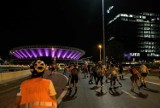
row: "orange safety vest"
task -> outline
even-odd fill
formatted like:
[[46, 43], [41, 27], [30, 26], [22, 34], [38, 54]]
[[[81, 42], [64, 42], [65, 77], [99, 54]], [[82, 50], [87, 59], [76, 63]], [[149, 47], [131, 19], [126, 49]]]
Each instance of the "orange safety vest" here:
[[[25, 81], [21, 84], [21, 101], [20, 105], [29, 104], [27, 108], [57, 108], [57, 104], [56, 100], [54, 100], [50, 97], [49, 92], [49, 88], [50, 80], [42, 78], [32, 78], [34, 79], [30, 79]], [[53, 103], [53, 107], [52, 105]]]

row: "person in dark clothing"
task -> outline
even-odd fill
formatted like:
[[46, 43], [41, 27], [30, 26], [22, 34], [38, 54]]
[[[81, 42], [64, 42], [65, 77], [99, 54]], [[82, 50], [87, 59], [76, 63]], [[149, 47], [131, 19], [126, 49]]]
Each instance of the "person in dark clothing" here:
[[105, 72], [101, 61], [99, 61], [96, 67], [97, 76], [96, 85], [98, 87], [99, 80], [102, 87], [103, 83], [104, 73]]
[[53, 65], [52, 63], [51, 70], [51, 74], [49, 75], [52, 75], [55, 71], [56, 73], [57, 64], [55, 62]]
[[119, 70], [118, 68], [119, 73], [120, 77], [119, 75], [121, 81], [123, 78], [123, 68], [122, 64], [119, 64], [118, 66]]
[[76, 65], [71, 65], [70, 70], [71, 68], [70, 73], [70, 81], [69, 94], [70, 95], [72, 91], [72, 88], [75, 87], [75, 95], [77, 92], [78, 87], [77, 86], [79, 78], [78, 77], [79, 71], [77, 67], [76, 69]]
[[93, 66], [90, 67], [90, 72], [89, 70], [90, 75], [89, 84], [93, 84], [93, 79], [96, 85], [97, 74], [96, 71], [96, 65], [94, 63]]
[[97, 78], [96, 65], [95, 63], [92, 68], [94, 80], [96, 85]]

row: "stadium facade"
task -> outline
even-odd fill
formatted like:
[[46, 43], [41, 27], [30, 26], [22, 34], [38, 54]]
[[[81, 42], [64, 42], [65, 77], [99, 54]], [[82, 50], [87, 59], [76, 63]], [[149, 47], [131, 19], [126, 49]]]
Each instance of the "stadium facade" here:
[[79, 60], [84, 54], [85, 56], [85, 51], [82, 50], [77, 48], [64, 46], [48, 45], [31, 45], [29, 46], [23, 46], [17, 47], [11, 50], [10, 51], [10, 56], [11, 54], [13, 59], [14, 57], [14, 63], [17, 63], [21, 61], [21, 62], [25, 62], [29, 60], [33, 60], [39, 58], [55, 60], [62, 60], [60, 61], [67, 60]]

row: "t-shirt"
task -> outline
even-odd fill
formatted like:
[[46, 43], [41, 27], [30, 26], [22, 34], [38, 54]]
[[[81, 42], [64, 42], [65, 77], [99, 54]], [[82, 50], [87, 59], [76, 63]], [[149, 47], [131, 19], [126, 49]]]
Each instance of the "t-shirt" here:
[[130, 72], [131, 70], [131, 74], [138, 74], [139, 73], [137, 69], [135, 68], [131, 68]]
[[73, 75], [78, 74], [78, 69], [77, 68], [73, 68], [71, 71], [72, 76]]

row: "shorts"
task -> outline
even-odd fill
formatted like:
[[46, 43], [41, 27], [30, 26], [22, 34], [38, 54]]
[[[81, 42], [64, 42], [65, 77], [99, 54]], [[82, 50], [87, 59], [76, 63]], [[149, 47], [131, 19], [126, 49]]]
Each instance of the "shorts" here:
[[131, 81], [135, 81], [140, 79], [139, 78], [138, 75], [133, 75], [130, 77]]
[[78, 83], [78, 74], [74, 74], [76, 75], [72, 75], [71, 78], [71, 84]]
[[111, 74], [111, 80], [116, 80], [117, 79], [117, 75], [115, 74]]
[[141, 73], [141, 76], [146, 77], [148, 74], [149, 73]]

